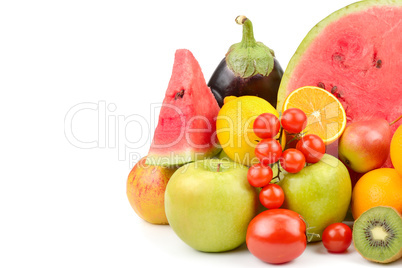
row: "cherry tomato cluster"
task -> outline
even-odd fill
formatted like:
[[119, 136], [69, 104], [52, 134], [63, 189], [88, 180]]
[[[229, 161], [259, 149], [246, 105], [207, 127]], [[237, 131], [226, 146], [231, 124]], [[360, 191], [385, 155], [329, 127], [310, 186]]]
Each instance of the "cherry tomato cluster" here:
[[312, 134], [305, 135], [298, 141], [295, 149], [291, 148], [283, 151], [279, 141], [275, 138], [281, 130], [281, 126], [287, 133], [301, 133], [305, 128], [307, 124], [307, 116], [303, 111], [297, 108], [291, 108], [284, 111], [280, 121], [275, 115], [268, 113], [260, 114], [255, 120], [253, 126], [254, 133], [260, 138], [262, 139], [257, 145], [255, 149], [255, 155], [263, 165], [268, 165], [273, 164], [279, 161], [282, 168], [289, 173], [296, 173], [302, 170], [306, 163], [317, 163], [325, 153], [325, 145], [323, 141], [319, 136]]
[[257, 145], [255, 149], [255, 154], [260, 162], [250, 167], [247, 178], [250, 184], [255, 187], [262, 187], [260, 194], [260, 202], [266, 207], [270, 209], [279, 208], [282, 204], [284, 200], [284, 193], [280, 186], [275, 184], [270, 183], [273, 178], [273, 173], [271, 165], [279, 162], [280, 166], [286, 171], [290, 173], [296, 173], [302, 170], [306, 163], [317, 163], [325, 153], [325, 145], [323, 141], [319, 136], [312, 134], [305, 135], [297, 142], [296, 149], [292, 148], [283, 151], [280, 143], [275, 137], [284, 130], [290, 133], [300, 133], [305, 129], [307, 122], [307, 116], [302, 110], [295, 108], [285, 110], [280, 121], [274, 114], [268, 113], [263, 113], [256, 118], [253, 124], [253, 130], [257, 137], [262, 139]]

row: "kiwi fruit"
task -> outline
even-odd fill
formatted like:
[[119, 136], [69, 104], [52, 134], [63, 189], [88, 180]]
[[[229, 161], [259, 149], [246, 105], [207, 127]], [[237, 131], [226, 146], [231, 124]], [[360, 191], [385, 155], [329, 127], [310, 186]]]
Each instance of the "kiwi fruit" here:
[[365, 212], [354, 222], [353, 231], [353, 238], [355, 249], [365, 258], [371, 261], [381, 263], [390, 263], [402, 257], [402, 217], [400, 213], [392, 207], [382, 206], [378, 206], [370, 209]]

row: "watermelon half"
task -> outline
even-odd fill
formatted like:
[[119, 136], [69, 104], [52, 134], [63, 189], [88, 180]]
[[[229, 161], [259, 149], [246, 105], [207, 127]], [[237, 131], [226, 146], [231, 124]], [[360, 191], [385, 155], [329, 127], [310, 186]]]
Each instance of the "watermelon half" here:
[[[383, 118], [391, 122], [402, 114], [402, 0], [366, 0], [349, 5], [331, 14], [313, 27], [304, 39], [291, 59], [283, 76], [278, 94], [277, 110], [281, 111], [284, 101], [291, 91], [303, 86], [318, 86], [324, 88], [334, 94], [341, 102], [345, 110], [348, 124], [352, 122], [378, 118]], [[402, 121], [400, 121], [393, 125], [391, 129], [393, 134]], [[389, 159], [384, 166], [393, 166]]]
[[217, 142], [216, 133], [216, 118], [220, 109], [217, 102], [208, 86], [207, 85], [199, 64], [190, 51], [183, 49], [176, 50], [172, 74], [165, 95], [159, 116], [158, 124], [155, 130], [150, 149], [146, 159], [146, 164], [150, 165], [167, 166], [178, 166], [192, 161], [213, 156], [220, 152], [220, 147]]

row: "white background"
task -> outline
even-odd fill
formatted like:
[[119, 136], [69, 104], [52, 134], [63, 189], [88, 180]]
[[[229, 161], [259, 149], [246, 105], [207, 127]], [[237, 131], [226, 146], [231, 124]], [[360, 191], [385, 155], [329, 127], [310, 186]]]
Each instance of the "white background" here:
[[[269, 266], [251, 255], [245, 246], [230, 252], [218, 254], [200, 253], [190, 248], [179, 239], [168, 226], [155, 226], [142, 221], [130, 207], [125, 191], [127, 176], [133, 164], [147, 153], [157, 116], [155, 105], [162, 102], [171, 73], [175, 50], [182, 47], [191, 50], [199, 62], [207, 81], [231, 44], [241, 40], [242, 27], [234, 23], [235, 16], [244, 14], [253, 21], [256, 38], [275, 50], [283, 69], [308, 31], [318, 22], [332, 12], [353, 2], [349, 0], [328, 1], [298, 0], [286, 1], [175, 1], [71, 1], [2, 1], [0, 5], [0, 204], [0, 267], [149, 267], [265, 267]], [[309, 246], [303, 256], [283, 266], [298, 267], [359, 267], [376, 266], [363, 259], [351, 246], [345, 254], [328, 254], [320, 242]], [[401, 267], [401, 259], [388, 267]]]

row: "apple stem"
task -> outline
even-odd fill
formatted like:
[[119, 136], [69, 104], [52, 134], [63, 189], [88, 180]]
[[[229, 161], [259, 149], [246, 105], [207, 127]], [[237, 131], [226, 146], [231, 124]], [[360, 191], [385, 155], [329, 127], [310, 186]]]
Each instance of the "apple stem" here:
[[391, 126], [402, 118], [402, 115], [400, 115], [400, 116], [389, 124]]
[[220, 167], [221, 163], [218, 163], [217, 168], [217, 172], [220, 172]]

